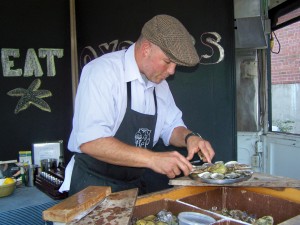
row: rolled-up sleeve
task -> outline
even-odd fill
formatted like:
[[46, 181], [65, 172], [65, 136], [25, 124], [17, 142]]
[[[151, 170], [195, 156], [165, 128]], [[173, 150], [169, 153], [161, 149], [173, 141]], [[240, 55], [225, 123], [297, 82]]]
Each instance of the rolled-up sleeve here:
[[70, 138], [68, 148], [72, 151], [80, 152], [79, 148], [81, 144], [103, 137], [113, 136], [114, 129], [118, 115], [119, 110], [117, 109], [116, 98], [120, 91], [118, 86], [115, 83], [110, 75], [110, 71], [104, 71], [105, 66], [99, 64], [91, 66], [89, 65], [83, 69], [79, 86], [78, 87], [75, 103], [75, 111], [73, 121], [73, 129]]

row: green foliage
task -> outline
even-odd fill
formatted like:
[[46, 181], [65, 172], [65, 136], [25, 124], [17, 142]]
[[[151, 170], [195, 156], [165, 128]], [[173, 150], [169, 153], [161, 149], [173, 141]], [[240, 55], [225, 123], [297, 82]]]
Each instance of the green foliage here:
[[287, 120], [275, 120], [271, 122], [273, 123], [272, 124], [278, 127], [281, 133], [282, 132], [288, 133], [293, 130], [295, 121]]

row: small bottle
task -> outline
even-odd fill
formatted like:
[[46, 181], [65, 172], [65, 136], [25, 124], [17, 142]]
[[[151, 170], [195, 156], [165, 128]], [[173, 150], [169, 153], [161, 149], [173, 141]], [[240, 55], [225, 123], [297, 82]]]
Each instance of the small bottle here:
[[24, 185], [26, 185], [26, 180], [24, 167], [22, 166], [21, 165], [20, 170], [21, 178], [23, 186]]
[[27, 182], [26, 186], [27, 186], [31, 187], [34, 186], [34, 165], [28, 165], [27, 172], [26, 171], [27, 179], [26, 178]]
[[65, 168], [64, 157], [62, 156], [59, 157], [58, 169], [61, 170], [65, 170]]

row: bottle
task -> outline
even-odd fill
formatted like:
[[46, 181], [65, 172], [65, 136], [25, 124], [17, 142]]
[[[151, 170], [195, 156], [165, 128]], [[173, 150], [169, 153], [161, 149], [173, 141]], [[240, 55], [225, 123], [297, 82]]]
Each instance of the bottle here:
[[25, 172], [24, 166], [21, 166], [20, 169], [21, 178], [23, 186], [24, 185], [26, 185], [26, 181]]
[[26, 186], [30, 187], [34, 186], [34, 165], [30, 165], [32, 164], [28, 165], [28, 167], [26, 171], [26, 182], [27, 180]]
[[62, 156], [59, 157], [58, 170], [64, 171], [62, 170], [66, 170], [65, 169], [64, 157]]

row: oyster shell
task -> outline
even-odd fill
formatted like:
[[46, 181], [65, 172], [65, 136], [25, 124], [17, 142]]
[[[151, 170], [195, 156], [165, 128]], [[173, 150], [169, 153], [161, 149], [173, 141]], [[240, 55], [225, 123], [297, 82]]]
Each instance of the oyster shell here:
[[251, 166], [245, 164], [241, 164], [236, 161], [230, 161], [225, 163], [222, 161], [218, 161], [213, 164], [214, 163], [204, 163], [203, 165], [199, 166], [193, 166], [193, 170], [190, 175], [190, 176], [194, 178], [199, 177], [205, 179], [215, 179], [219, 180], [226, 179], [238, 179], [244, 177], [251, 176], [253, 173], [252, 169], [251, 171]]
[[213, 179], [215, 179], [219, 180], [224, 179], [225, 175], [220, 173], [213, 173], [209, 176]]
[[227, 171], [227, 167], [222, 163], [218, 163], [216, 164], [215, 164], [212, 166], [208, 168], [208, 171], [212, 173], [216, 173], [225, 174]]
[[246, 170], [235, 170], [235, 172], [240, 174], [243, 175], [248, 176], [253, 174], [253, 171], [248, 169], [244, 169]]
[[263, 217], [258, 219], [252, 224], [255, 225], [272, 225], [274, 224], [274, 220], [273, 217], [269, 216], [265, 216]]
[[211, 175], [213, 175], [209, 172], [204, 172], [198, 175], [200, 178], [207, 179], [211, 178]]
[[211, 207], [213, 208], [209, 211], [215, 212], [224, 216], [228, 217], [245, 222], [250, 224], [257, 225], [272, 225], [274, 224], [274, 220], [272, 216], [264, 216], [258, 219], [257, 220], [255, 215], [248, 214], [246, 211], [244, 211], [237, 209], [232, 209], [230, 210], [226, 208], [223, 208], [220, 210], [219, 211], [215, 209], [217, 207]]
[[239, 173], [234, 172], [230, 172], [230, 173], [225, 174], [225, 178], [230, 179], [235, 179], [241, 176], [241, 174]]
[[240, 164], [236, 161], [229, 161], [225, 163], [225, 166], [233, 166], [237, 164]]

